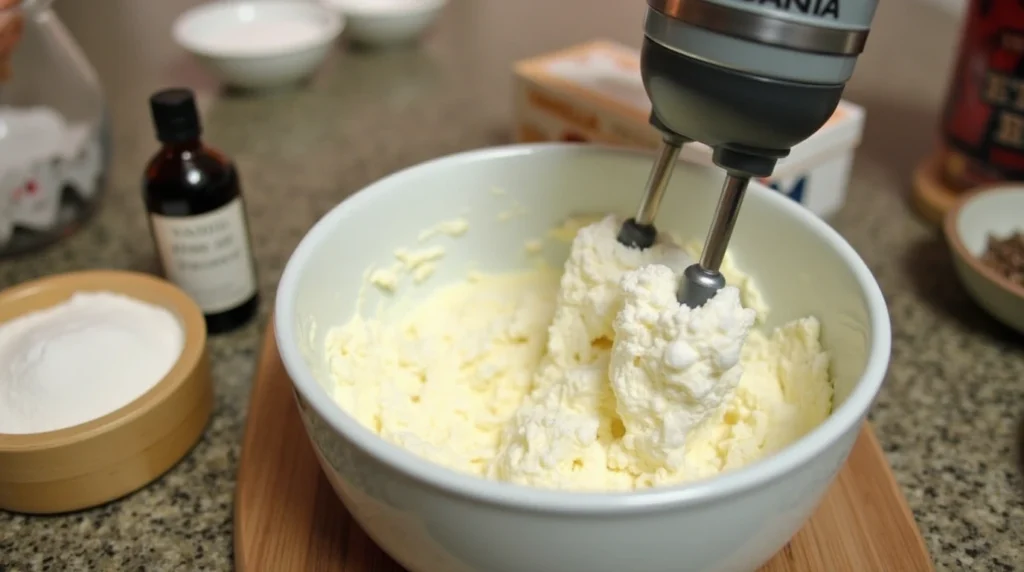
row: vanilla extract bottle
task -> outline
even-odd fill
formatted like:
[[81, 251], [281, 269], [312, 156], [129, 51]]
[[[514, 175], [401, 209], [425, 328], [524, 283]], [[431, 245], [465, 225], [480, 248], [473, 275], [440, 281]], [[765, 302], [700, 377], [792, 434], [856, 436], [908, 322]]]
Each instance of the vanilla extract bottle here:
[[231, 160], [220, 152], [203, 144], [201, 137], [201, 125], [193, 93], [186, 89], [167, 89], [150, 96], [150, 106], [156, 134], [162, 146], [147, 164], [144, 180], [144, 198], [152, 234], [164, 275], [188, 293], [204, 312], [208, 332], [212, 334], [233, 330], [247, 323], [256, 313], [259, 303], [258, 284], [244, 202], [236, 169]]

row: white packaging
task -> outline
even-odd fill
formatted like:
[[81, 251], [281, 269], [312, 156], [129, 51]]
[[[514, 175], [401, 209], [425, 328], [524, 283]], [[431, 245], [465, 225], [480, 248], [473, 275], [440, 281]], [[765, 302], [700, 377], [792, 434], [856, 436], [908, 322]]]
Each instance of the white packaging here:
[[61, 221], [62, 194], [66, 185], [71, 185], [81, 198], [88, 200], [96, 195], [102, 164], [102, 152], [97, 131], [88, 125], [69, 123], [53, 109], [42, 107], [17, 108], [0, 105], [0, 247], [7, 243], [16, 228], [45, 232], [53, 230]]
[[[514, 118], [516, 139], [521, 142], [540, 141], [580, 141], [656, 149], [661, 140], [660, 134], [649, 124], [650, 104], [642, 83], [639, 67], [639, 51], [613, 42], [595, 41], [515, 63]], [[844, 100], [827, 123], [812, 136], [792, 149], [790, 155], [779, 162], [772, 177], [761, 181], [789, 196], [821, 217], [829, 217], [841, 208], [844, 203], [853, 154], [860, 142], [865, 114], [863, 108]], [[712, 166], [711, 150], [703, 144], [694, 143], [684, 146], [680, 160]]]

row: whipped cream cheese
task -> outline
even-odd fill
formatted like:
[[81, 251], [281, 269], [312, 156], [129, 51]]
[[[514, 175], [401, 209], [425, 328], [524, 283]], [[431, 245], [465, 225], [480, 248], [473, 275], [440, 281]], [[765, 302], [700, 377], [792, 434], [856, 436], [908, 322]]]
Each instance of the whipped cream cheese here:
[[757, 313], [741, 306], [739, 292], [735, 287], [726, 286], [700, 308], [690, 308], [677, 302], [678, 279], [668, 267], [647, 266], [627, 274], [622, 281], [623, 304], [614, 321], [615, 338], [610, 359], [609, 374], [612, 390], [616, 397], [616, 412], [625, 427], [621, 445], [635, 462], [629, 468], [633, 474], [654, 473], [660, 469], [677, 470], [685, 464], [686, 442], [693, 429], [704, 423], [733, 396], [743, 372], [740, 362], [741, 349], [754, 322]]
[[[388, 293], [394, 293], [405, 276], [411, 275], [414, 284], [420, 284], [433, 275], [436, 270], [437, 263], [445, 254], [444, 246], [434, 245], [429, 247], [414, 250], [407, 248], [398, 248], [393, 253], [396, 262], [387, 267], [373, 270], [369, 275], [369, 282], [383, 292]], [[442, 222], [420, 232], [418, 242], [425, 242], [439, 235], [446, 235], [452, 237], [460, 237], [468, 231], [469, 227], [468, 221], [462, 217]]]
[[434, 462], [475, 475], [537, 487], [600, 491], [630, 490], [709, 477], [749, 463], [789, 444], [826, 419], [833, 399], [827, 355], [819, 343], [819, 325], [815, 317], [802, 318], [766, 334], [753, 326], [768, 311], [751, 280], [737, 269], [728, 255], [722, 270], [730, 284], [700, 309], [679, 306], [674, 297], [680, 274], [693, 258], [665, 234], [652, 248], [642, 251], [621, 246], [615, 239], [621, 220], [610, 216], [578, 229], [561, 276], [547, 268], [506, 275], [472, 275], [465, 280], [439, 289], [399, 319], [356, 317], [328, 333], [327, 346], [337, 403], [382, 437]]

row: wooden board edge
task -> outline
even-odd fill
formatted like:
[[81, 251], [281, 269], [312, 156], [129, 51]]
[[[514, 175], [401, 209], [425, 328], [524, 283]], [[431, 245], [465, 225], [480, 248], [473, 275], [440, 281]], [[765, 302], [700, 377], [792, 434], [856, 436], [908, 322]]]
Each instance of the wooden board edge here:
[[870, 449], [887, 470], [883, 471], [888, 488], [894, 491], [899, 512], [907, 522], [912, 523], [913, 536], [916, 541], [914, 547], [907, 547], [908, 551], [912, 549], [918, 553], [918, 558], [928, 563], [927, 571], [931, 572], [935, 570], [934, 564], [919, 526], [902, 488], [897, 481], [885, 452], [875, 433], [873, 425], [869, 421], [865, 421], [861, 431], [861, 437], [867, 439], [870, 445]]
[[253, 405], [256, 400], [257, 389], [261, 386], [262, 377], [268, 374], [274, 361], [280, 359], [276, 344], [273, 314], [269, 318], [263, 334], [250, 387], [250, 400], [248, 404], [238, 465], [236, 472], [235, 489], [233, 496], [232, 521], [232, 542], [235, 569], [239, 572], [249, 572], [248, 554], [244, 544], [245, 539], [249, 533], [249, 524], [242, 513], [243, 507], [242, 497], [247, 493], [246, 488], [252, 483], [252, 479], [244, 477], [250, 470], [247, 460], [253, 450], [256, 432], [253, 410]]
[[[283, 368], [276, 346], [272, 321], [263, 338], [253, 378], [248, 414], [246, 419], [238, 468], [236, 472], [236, 487], [234, 495], [233, 520], [233, 545], [235, 569], [241, 572], [256, 572], [259, 564], [250, 560], [254, 557], [250, 552], [253, 546], [246, 546], [246, 540], [252, 537], [251, 523], [246, 520], [242, 500], [250, 486], [259, 486], [265, 482], [265, 477], [258, 476], [254, 478], [248, 476], [253, 469], [246, 462], [254, 449], [256, 436], [264, 427], [256, 427], [258, 415], [253, 415], [253, 404], [262, 405], [268, 401], [263, 397], [257, 397], [258, 388], [264, 385], [266, 377]], [[858, 441], [865, 440], [867, 445], [854, 444], [847, 465], [856, 453], [872, 457], [874, 462], [886, 467], [883, 488], [893, 492], [881, 492], [891, 502], [895, 500], [896, 510], [912, 527], [913, 544], [901, 548], [908, 553], [908, 561], [927, 563], [926, 567], [919, 568], [920, 572], [933, 572], [935, 568], [920, 529], [907, 502], [906, 496], [893, 475], [886, 456], [870, 422], [865, 420], [858, 435]], [[319, 478], [323, 480], [322, 470], [309, 450]], [[917, 572], [908, 569], [899, 572]], [[329, 494], [334, 494], [327, 484]], [[832, 493], [831, 488], [824, 499]]]

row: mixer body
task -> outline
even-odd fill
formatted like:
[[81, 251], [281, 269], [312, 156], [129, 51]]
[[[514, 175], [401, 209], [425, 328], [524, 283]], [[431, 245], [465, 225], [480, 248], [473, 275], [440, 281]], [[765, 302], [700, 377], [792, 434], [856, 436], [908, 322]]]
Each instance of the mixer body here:
[[839, 103], [845, 84], [852, 74], [857, 57], [864, 47], [878, 0], [648, 0], [640, 71], [651, 103], [655, 126], [672, 136], [705, 143], [713, 149], [716, 164], [733, 174], [762, 177], [770, 175], [778, 159], [785, 157], [793, 146], [811, 136], [827, 121]]
[[663, 148], [651, 172], [637, 216], [625, 222], [618, 238], [624, 246], [648, 248], [656, 236], [653, 220], [681, 145], [694, 140], [712, 147], [714, 163], [728, 172], [699, 261], [685, 270], [677, 296], [682, 304], [699, 308], [726, 284], [719, 270], [750, 178], [771, 176], [778, 160], [788, 155], [792, 147], [811, 136], [828, 121], [838, 105], [845, 85], [864, 46], [878, 0], [648, 0], [640, 65], [644, 86], [652, 105], [651, 123], [663, 133]]

